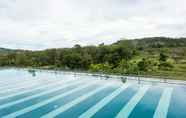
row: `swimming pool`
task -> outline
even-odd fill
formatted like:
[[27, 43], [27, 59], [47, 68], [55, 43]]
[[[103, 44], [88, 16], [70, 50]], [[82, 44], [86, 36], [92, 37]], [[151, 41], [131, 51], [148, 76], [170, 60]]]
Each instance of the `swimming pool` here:
[[25, 69], [0, 69], [0, 117], [5, 118], [40, 118], [54, 118], [96, 118], [186, 118], [186, 86], [182, 85], [174, 85], [162, 83], [146, 82], [130, 81], [130, 78], [124, 83], [118, 79], [115, 79], [96, 76], [92, 76], [84, 74], [76, 74], [69, 72], [39, 71], [41, 70], [33, 71], [29, 71]]

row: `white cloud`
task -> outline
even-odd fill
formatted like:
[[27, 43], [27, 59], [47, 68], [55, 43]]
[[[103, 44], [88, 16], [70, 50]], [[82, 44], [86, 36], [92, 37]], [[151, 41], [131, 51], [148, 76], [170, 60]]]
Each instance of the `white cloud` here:
[[0, 47], [16, 48], [33, 49], [41, 49], [59, 47], [70, 47], [77, 43], [84, 45], [99, 44], [103, 42], [107, 44], [114, 42], [118, 40], [122, 37], [129, 38], [134, 38], [152, 36], [160, 36], [181, 37], [186, 36], [186, 1], [180, 0], [0, 0]]

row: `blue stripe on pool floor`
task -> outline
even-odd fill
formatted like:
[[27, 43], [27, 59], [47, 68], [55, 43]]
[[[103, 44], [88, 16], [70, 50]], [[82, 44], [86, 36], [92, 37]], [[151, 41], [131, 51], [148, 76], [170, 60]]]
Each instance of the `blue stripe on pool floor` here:
[[5, 99], [9, 99], [13, 97], [25, 94], [31, 92], [36, 91], [42, 89], [46, 89], [47, 88], [55, 85], [56, 86], [63, 83], [67, 82], [71, 82], [69, 81], [65, 81], [63, 82], [62, 80], [61, 82], [57, 82], [49, 84], [47, 84], [40, 86], [37, 87], [32, 89], [20, 91], [16, 93], [9, 95], [1, 97], [0, 96], [0, 101]]
[[108, 88], [103, 90], [94, 95], [95, 96], [90, 97], [84, 101], [68, 110], [56, 116], [56, 118], [76, 118], [86, 111], [90, 108], [95, 104], [101, 100], [108, 95], [110, 95], [115, 89], [116, 91], [116, 87], [110, 87]]
[[[2, 91], [0, 91], [0, 95], [4, 93], [5, 93], [18, 90], [22, 89], [22, 90], [27, 89], [33, 87], [42, 86], [48, 84], [52, 82], [52, 83], [61, 82], [59, 81], [52, 81], [40, 82], [41, 80], [37, 82], [32, 83], [34, 82], [27, 81], [29, 82], [26, 84], [20, 85], [22, 86], [14, 84], [16, 85], [16, 86], [12, 88], [5, 89]], [[16, 83], [15, 81], [14, 83]], [[18, 92], [20, 91], [16, 91]]]
[[[70, 100], [70, 98], [72, 98], [76, 95], [83, 94], [85, 93], [81, 92], [81, 90], [84, 91], [88, 91], [96, 87], [96, 83], [100, 82], [98, 81], [94, 81], [96, 82], [93, 82], [89, 84], [87, 84], [66, 92], [58, 95], [46, 100], [34, 105], [28, 107], [24, 109], [17, 111], [6, 116], [3, 117], [5, 118], [20, 117], [18, 116], [25, 118], [24, 114], [25, 115], [30, 114], [32, 114], [32, 115], [28, 115], [28, 117], [34, 118], [32, 117], [38, 117], [36, 116], [38, 115], [43, 115], [43, 113], [48, 112], [51, 110], [55, 109], [54, 107], [59, 103], [63, 102], [65, 103], [62, 98], [66, 98], [66, 100]], [[38, 114], [33, 114], [32, 113], [34, 112], [38, 112]], [[41, 109], [45, 109], [46, 110], [41, 110]], [[35, 116], [33, 115], [37, 115]], [[71, 96], [68, 96], [69, 95]], [[62, 102], [61, 100], [62, 99]]]
[[133, 110], [130, 115], [129, 118], [152, 118], [157, 106], [163, 90], [163, 88], [158, 87], [154, 87], [152, 86], [146, 93], [144, 96], [139, 102]]
[[135, 94], [132, 98], [121, 110], [117, 115], [116, 118], [128, 118], [130, 114], [134, 108], [141, 99], [145, 94], [147, 90], [148, 90], [150, 86], [146, 85], [142, 85], [144, 86], [140, 87], [139, 91]]
[[85, 112], [80, 116], [78, 117], [81, 118], [90, 118], [92, 116], [107, 104], [113, 99], [117, 96], [129, 86], [128, 84], [126, 85], [124, 85], [112, 93], [108, 96], [107, 96], [99, 102], [96, 104], [91, 108], [87, 111]]
[[63, 88], [67, 87], [71, 85], [74, 85], [80, 83], [78, 84], [83, 84], [83, 82], [81, 81], [77, 81], [79, 82], [68, 83], [64, 83], [63, 86], [53, 87], [52, 87], [48, 90], [43, 91], [40, 93], [32, 95], [27, 97], [23, 97], [22, 99], [17, 99], [19, 100], [16, 99], [11, 100], [13, 101], [6, 103], [8, 104], [4, 104], [0, 106], [0, 109], [4, 109], [3, 108], [11, 106], [22, 102], [27, 101], [29, 100], [43, 95], [54, 92]]
[[134, 85], [129, 87], [123, 91], [113, 99], [107, 104], [94, 114], [91, 118], [114, 118], [121, 109], [121, 108], [127, 104], [127, 103], [137, 91], [138, 89], [138, 85], [134, 84]]
[[186, 118], [186, 87], [175, 87], [173, 91], [171, 100], [168, 113], [167, 117], [170, 118]]
[[60, 107], [65, 105], [79, 97], [85, 95], [83, 94], [88, 94], [86, 93], [90, 92], [98, 87], [101, 87], [97, 85], [94, 85], [86, 87], [86, 89], [82, 89], [72, 93], [67, 96], [61, 97], [58, 99], [56, 99], [51, 102], [44, 105], [24, 114], [17, 117], [18, 118], [32, 118], [33, 116], [36, 117], [41, 117], [46, 114], [54, 110], [55, 110]]
[[[6, 96], [0, 96], [0, 117], [5, 118], [38, 118], [40, 117], [45, 118], [49, 118], [53, 117], [58, 118], [112, 118], [152, 118], [186, 118], [186, 111], [185, 113], [186, 105], [186, 87], [164, 86], [154, 85], [156, 86], [144, 85], [132, 84], [117, 85], [111, 86], [109, 82], [105, 84], [105, 83], [100, 80], [93, 80], [91, 83], [87, 78], [86, 81], [79, 81], [81, 80], [74, 81], [70, 80], [62, 81], [52, 83], [52, 81], [47, 84], [47, 82], [41, 83], [36, 84], [36, 86], [30, 86], [24, 85], [24, 82], [16, 85], [23, 85], [29, 89], [21, 91], [21, 90], [16, 92], [21, 87], [19, 86], [8, 89], [8, 87], [5, 87], [4, 92]], [[10, 93], [15, 90], [15, 93]], [[0, 95], [3, 95], [3, 90]]]
[[7, 96], [12, 94], [17, 93], [21, 91], [28, 90], [39, 87], [39, 86], [43, 86], [41, 85], [25, 85], [27, 86], [23, 86], [12, 89], [2, 91], [1, 93], [0, 91], [0, 97]]
[[49, 89], [51, 87], [53, 87], [57, 85], [58, 84], [60, 83], [51, 83], [53, 84], [46, 85], [31, 89], [27, 91], [22, 91], [8, 96], [2, 97], [0, 100], [0, 105], [3, 105], [13, 101], [19, 100], [24, 98], [25, 97], [31, 96], [37, 94], [41, 93], [42, 92], [46, 91], [47, 87]]
[[167, 118], [167, 115], [170, 102], [173, 89], [174, 88], [165, 88], [165, 89], [159, 101], [159, 103], [154, 114], [153, 118]]
[[82, 102], [88, 98], [91, 97], [97, 93], [109, 87], [107, 86], [109, 85], [106, 85], [99, 87], [95, 89], [94, 90], [87, 93], [81, 96], [66, 104], [56, 109], [41, 117], [42, 118], [53, 118], [60, 114], [61, 113], [62, 113], [74, 106]]
[[32, 96], [26, 97], [28, 98], [20, 99], [21, 100], [11, 102], [7, 104], [3, 105], [0, 106], [0, 117], [14, 112], [25, 108], [30, 106], [39, 102], [41, 102], [50, 98], [54, 96], [58, 95], [74, 88], [77, 87], [83, 83], [81, 82], [75, 83], [74, 81], [74, 83], [66, 85], [60, 87], [54, 88], [48, 91], [44, 91], [43, 93], [34, 95]]
[[6, 98], [2, 100], [0, 100], [0, 105], [3, 105], [9, 103], [13, 101], [23, 99], [21, 98], [27, 97], [33, 95], [38, 94], [45, 91], [46, 90], [40, 89], [38, 90], [34, 90], [27, 93], [22, 94], [18, 95], [8, 98]]

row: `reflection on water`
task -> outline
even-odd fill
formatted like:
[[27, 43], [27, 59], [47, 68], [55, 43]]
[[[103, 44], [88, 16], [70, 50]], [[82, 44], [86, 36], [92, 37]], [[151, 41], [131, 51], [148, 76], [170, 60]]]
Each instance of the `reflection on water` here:
[[122, 83], [126, 83], [127, 82], [127, 78], [125, 77], [121, 77], [121, 79]]
[[36, 71], [33, 69], [29, 69], [28, 72], [29, 73], [33, 76], [31, 77], [35, 77], [36, 75]]

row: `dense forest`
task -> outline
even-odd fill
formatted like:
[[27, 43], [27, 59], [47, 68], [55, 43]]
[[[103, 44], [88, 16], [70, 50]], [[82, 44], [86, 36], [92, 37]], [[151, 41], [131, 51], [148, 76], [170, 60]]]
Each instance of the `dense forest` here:
[[72, 48], [49, 49], [41, 51], [19, 50], [0, 49], [0, 67], [31, 67], [40, 68], [55, 69], [74, 70], [94, 72], [104, 73], [111, 74], [123, 74], [121, 75], [127, 74], [147, 76], [158, 76], [171, 79], [182, 79], [186, 80], [186, 38], [177, 38], [155, 37], [150, 38], [136, 39], [123, 39], [115, 43], [108, 45], [101, 44], [98, 46], [87, 46], [83, 47], [77, 44]]

